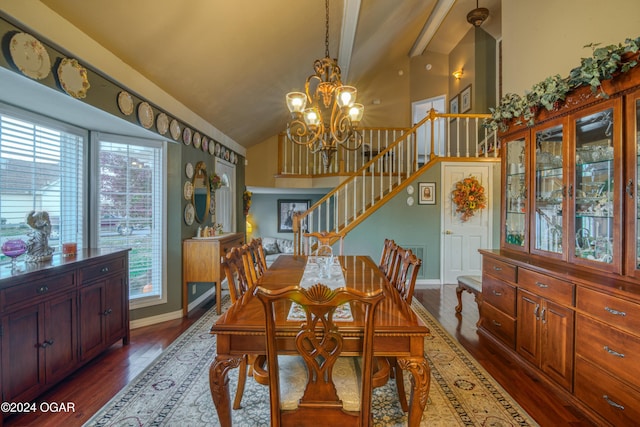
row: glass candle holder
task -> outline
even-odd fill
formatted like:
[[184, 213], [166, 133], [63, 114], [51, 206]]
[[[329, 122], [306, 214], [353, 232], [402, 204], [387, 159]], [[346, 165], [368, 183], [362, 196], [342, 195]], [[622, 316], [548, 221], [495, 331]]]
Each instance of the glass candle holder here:
[[62, 248], [62, 256], [65, 257], [75, 257], [77, 253], [77, 243], [73, 242], [74, 243], [63, 243]]

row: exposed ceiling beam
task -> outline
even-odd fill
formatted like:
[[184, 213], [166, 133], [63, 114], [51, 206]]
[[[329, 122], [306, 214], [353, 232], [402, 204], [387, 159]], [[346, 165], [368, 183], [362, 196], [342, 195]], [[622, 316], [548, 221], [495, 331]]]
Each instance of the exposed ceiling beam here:
[[418, 56], [422, 54], [449, 12], [456, 0], [437, 0], [433, 10], [410, 51], [409, 56], [412, 57]]
[[353, 48], [359, 13], [361, 4], [361, 0], [345, 0], [344, 3], [339, 52], [338, 63], [341, 70], [342, 81], [346, 82], [348, 77], [350, 64]]

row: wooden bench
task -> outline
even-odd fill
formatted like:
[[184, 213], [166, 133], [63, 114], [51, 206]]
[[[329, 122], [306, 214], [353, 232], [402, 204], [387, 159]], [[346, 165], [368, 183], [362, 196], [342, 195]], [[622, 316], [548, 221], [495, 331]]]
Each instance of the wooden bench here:
[[462, 302], [462, 292], [466, 291], [473, 294], [479, 310], [482, 302], [482, 280], [481, 276], [464, 275], [464, 276], [457, 276], [458, 285], [456, 289], [458, 304], [455, 308], [456, 313], [460, 313], [463, 307]]

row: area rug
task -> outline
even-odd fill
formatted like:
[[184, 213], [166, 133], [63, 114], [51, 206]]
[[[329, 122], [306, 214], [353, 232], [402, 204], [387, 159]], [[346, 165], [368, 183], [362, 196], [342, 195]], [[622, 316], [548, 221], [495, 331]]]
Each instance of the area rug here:
[[[84, 426], [219, 426], [218, 419], [209, 390], [208, 369], [216, 350], [216, 338], [209, 333], [210, 326], [218, 318], [213, 307], [177, 339], [151, 364], [88, 421]], [[413, 309], [425, 322], [432, 332], [425, 340], [425, 352], [429, 360], [432, 378], [428, 403], [420, 425], [428, 426], [537, 426], [531, 418], [451, 335], [447, 333], [419, 302], [414, 300]], [[241, 409], [232, 411], [233, 426], [269, 426], [269, 404], [268, 387], [258, 384], [249, 376], [246, 383]], [[392, 378], [385, 386], [374, 389], [373, 404], [373, 415], [376, 426], [404, 426], [407, 422], [406, 414], [402, 411], [397, 399], [396, 386]], [[233, 369], [229, 375], [232, 400], [236, 389], [238, 369]], [[410, 390], [409, 375], [405, 374], [405, 389]], [[229, 305], [229, 299], [226, 294], [223, 298], [223, 309]]]

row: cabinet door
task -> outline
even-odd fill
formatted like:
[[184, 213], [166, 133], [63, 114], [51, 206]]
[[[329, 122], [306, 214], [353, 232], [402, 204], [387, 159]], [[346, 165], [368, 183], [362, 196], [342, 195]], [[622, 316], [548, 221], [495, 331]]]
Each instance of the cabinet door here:
[[105, 293], [105, 280], [100, 280], [91, 285], [81, 288], [79, 295], [80, 300], [79, 307], [79, 336], [80, 356], [82, 360], [89, 359], [103, 350], [106, 346], [106, 325], [104, 321]]
[[45, 348], [45, 376], [47, 383], [54, 383], [61, 379], [76, 368], [77, 360], [77, 346], [76, 342], [77, 330], [77, 314], [76, 309], [77, 301], [76, 292], [74, 291], [55, 298], [45, 304], [45, 320], [44, 334], [41, 345]]
[[569, 260], [577, 264], [588, 265], [603, 270], [617, 273], [621, 273], [622, 257], [621, 216], [622, 146], [621, 123], [621, 99], [618, 98], [603, 102], [594, 107], [588, 108], [570, 117], [573, 145], [572, 156], [574, 160], [568, 194], [570, 201], [569, 209], [572, 214], [570, 229], [574, 237], [569, 248]]
[[625, 152], [626, 170], [624, 203], [625, 207], [625, 221], [624, 228], [626, 232], [625, 236], [628, 240], [626, 244], [625, 274], [640, 279], [640, 211], [638, 207], [640, 203], [640, 149], [640, 89], [626, 96], [626, 143]]
[[540, 330], [541, 324], [540, 320], [541, 304], [541, 298], [520, 288], [518, 290], [517, 317], [516, 349], [520, 355], [534, 365], [540, 367]]
[[44, 364], [40, 362], [44, 356], [44, 350], [41, 346], [41, 333], [44, 323], [44, 310], [42, 305], [36, 305], [14, 312], [2, 318], [2, 385], [4, 401], [29, 401], [39, 393], [45, 381]]
[[573, 364], [574, 342], [573, 338], [574, 322], [574, 311], [567, 308], [544, 299], [540, 315], [540, 322], [542, 323], [541, 336], [541, 363], [540, 368], [548, 375], [567, 390], [571, 391], [573, 382]]
[[564, 159], [566, 155], [565, 130], [567, 119], [563, 118], [535, 129], [533, 135], [536, 149], [532, 150], [533, 177], [531, 184], [531, 222], [530, 226], [531, 234], [531, 252], [549, 257], [566, 260], [566, 251], [562, 251], [566, 246], [566, 233], [562, 233], [567, 228], [564, 204], [566, 195], [566, 187], [564, 175]]
[[504, 227], [501, 244], [505, 248], [521, 251], [528, 251], [528, 227], [527, 214], [529, 205], [528, 200], [528, 176], [527, 171], [528, 161], [527, 150], [529, 146], [529, 130], [519, 133], [503, 141], [503, 157], [506, 161], [502, 161], [504, 194], [502, 201], [502, 223]]
[[109, 277], [106, 281], [105, 296], [104, 318], [106, 323], [106, 337], [107, 345], [110, 345], [119, 339], [123, 338], [126, 334], [128, 320], [127, 305], [127, 301], [128, 295], [126, 289], [127, 284], [126, 279], [123, 275]]

